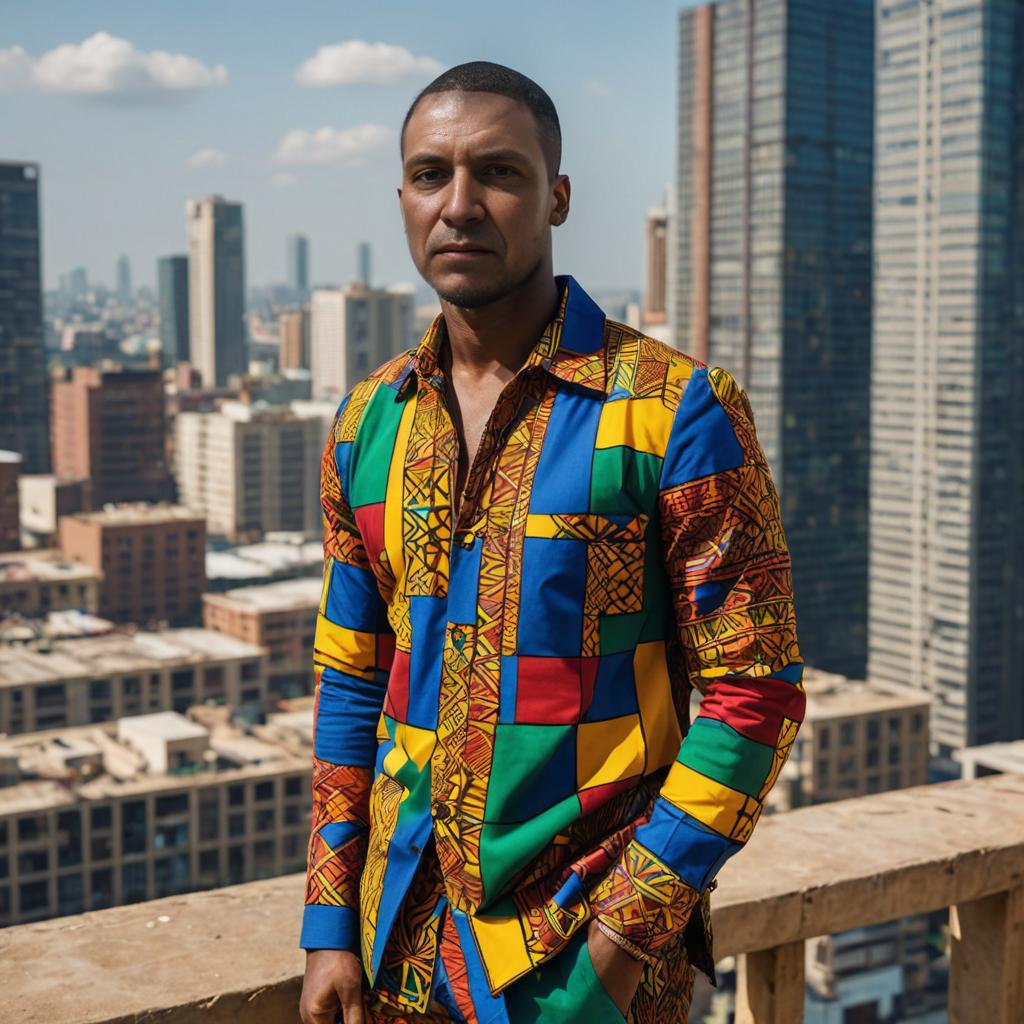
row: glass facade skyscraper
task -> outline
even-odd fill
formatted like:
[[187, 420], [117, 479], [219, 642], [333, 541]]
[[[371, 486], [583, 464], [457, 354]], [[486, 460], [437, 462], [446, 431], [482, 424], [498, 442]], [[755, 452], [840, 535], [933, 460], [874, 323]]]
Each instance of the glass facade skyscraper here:
[[866, 665], [868, 503], [874, 15], [871, 0], [830, 3], [807, 0], [724, 0], [679, 13], [679, 137], [675, 230], [675, 342], [683, 350], [731, 371], [749, 393], [762, 445], [779, 489], [793, 564], [795, 600], [802, 652], [808, 663], [852, 677], [863, 677]]
[[189, 307], [188, 258], [183, 255], [174, 255], [158, 259], [158, 289], [160, 316], [160, 332], [163, 366], [171, 366], [189, 360]]
[[39, 197], [39, 166], [33, 163], [0, 161], [0, 449], [14, 451], [22, 456], [21, 471], [27, 474], [48, 473], [50, 465], [49, 398], [42, 316]]
[[951, 752], [966, 745], [1024, 738], [1024, 205], [1024, 2], [1020, 0], [880, 0], [878, 7], [877, 174], [875, 229], [869, 670], [872, 678], [910, 684], [933, 693], [932, 751], [948, 774], [960, 774]]

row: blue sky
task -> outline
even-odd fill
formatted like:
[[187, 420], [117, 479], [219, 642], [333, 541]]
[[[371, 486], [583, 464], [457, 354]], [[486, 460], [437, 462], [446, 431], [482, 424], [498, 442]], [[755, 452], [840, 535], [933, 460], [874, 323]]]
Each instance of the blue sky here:
[[[152, 2], [46, 2], [27, 4], [1, 0], [0, 5], [0, 159], [32, 159], [41, 163], [44, 277], [47, 288], [74, 265], [86, 265], [92, 279], [112, 284], [117, 256], [127, 252], [136, 284], [154, 284], [157, 256], [184, 251], [184, 200], [216, 192], [245, 203], [248, 281], [254, 285], [285, 279], [285, 235], [300, 230], [310, 237], [312, 278], [318, 283], [340, 283], [354, 276], [356, 242], [373, 242], [375, 282], [420, 281], [408, 256], [395, 193], [399, 180], [397, 132], [411, 97], [442, 68], [477, 58], [505, 63], [536, 79], [553, 97], [563, 126], [563, 165], [573, 185], [571, 218], [555, 232], [556, 271], [573, 273], [585, 287], [641, 286], [643, 218], [672, 176], [675, 145], [675, 42], [678, 2], [519, 2], [514, 5], [456, 2], [433, 5], [396, 0], [368, 3], [246, 0]], [[305, 65], [305, 80], [348, 83], [304, 86], [294, 76]], [[154, 51], [186, 57], [185, 61], [153, 57]]]

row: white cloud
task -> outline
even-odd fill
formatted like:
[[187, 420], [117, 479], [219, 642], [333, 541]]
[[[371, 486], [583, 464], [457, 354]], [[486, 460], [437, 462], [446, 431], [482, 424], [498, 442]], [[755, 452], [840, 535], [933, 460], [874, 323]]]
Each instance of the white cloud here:
[[291, 186], [297, 184], [299, 180], [298, 176], [290, 172], [283, 171], [272, 174], [269, 180], [272, 187], [279, 188], [286, 188]]
[[365, 157], [380, 150], [394, 141], [396, 134], [393, 130], [380, 125], [366, 123], [346, 130], [340, 130], [327, 126], [312, 132], [297, 129], [287, 133], [280, 143], [274, 155], [274, 159], [278, 164], [301, 165], [346, 165], [360, 162]]
[[609, 96], [611, 91], [607, 85], [599, 81], [593, 80], [588, 80], [583, 83], [583, 88], [586, 93], [593, 96], [603, 98]]
[[145, 97], [206, 88], [225, 83], [229, 75], [222, 64], [210, 69], [196, 58], [157, 50], [147, 52], [140, 50], [129, 41], [100, 31], [79, 43], [65, 43], [34, 59], [18, 46], [0, 50], [0, 88], [9, 89], [33, 88], [46, 92], [109, 96]]
[[300, 85], [314, 88], [358, 84], [389, 85], [411, 76], [437, 75], [442, 69], [442, 65], [431, 57], [417, 57], [405, 48], [380, 42], [373, 43], [362, 40], [349, 40], [342, 43], [320, 47], [314, 56], [303, 62], [296, 70], [294, 78]]
[[196, 152], [189, 157], [186, 162], [187, 167], [194, 169], [221, 166], [226, 162], [227, 158], [223, 152], [213, 147], [206, 147]]

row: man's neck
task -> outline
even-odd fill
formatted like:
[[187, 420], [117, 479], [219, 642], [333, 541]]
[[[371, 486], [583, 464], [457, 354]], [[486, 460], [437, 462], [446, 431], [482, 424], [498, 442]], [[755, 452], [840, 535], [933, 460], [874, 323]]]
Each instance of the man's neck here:
[[483, 378], [497, 374], [503, 377], [512, 377], [523, 364], [556, 311], [559, 294], [554, 275], [548, 270], [542, 274], [538, 273], [522, 286], [493, 303], [474, 309], [466, 309], [441, 301], [452, 369], [461, 378]]

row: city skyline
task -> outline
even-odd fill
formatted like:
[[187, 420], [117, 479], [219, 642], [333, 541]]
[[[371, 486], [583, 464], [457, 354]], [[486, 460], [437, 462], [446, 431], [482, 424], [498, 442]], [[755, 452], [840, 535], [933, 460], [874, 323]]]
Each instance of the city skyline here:
[[[338, 11], [325, 4], [307, 4], [305, 19], [263, 4], [218, 19], [174, 13], [109, 1], [87, 12], [68, 3], [45, 21], [26, 10], [9, 12], [0, 41], [0, 114], [5, 124], [4, 157], [39, 162], [44, 289], [56, 289], [60, 277], [83, 265], [91, 282], [114, 287], [117, 259], [127, 254], [135, 284], [155, 288], [157, 259], [185, 248], [180, 213], [185, 201], [216, 192], [247, 206], [247, 279], [260, 286], [286, 280], [285, 237], [298, 231], [310, 239], [310, 283], [346, 283], [358, 277], [356, 242], [372, 242], [377, 281], [420, 283], [406, 247], [395, 191], [399, 184], [398, 129], [411, 98], [440, 70], [467, 60], [494, 59], [535, 78], [551, 95], [561, 117], [564, 141], [562, 169], [574, 184], [574, 210], [554, 240], [557, 265], [595, 287], [641, 286], [644, 216], [673, 175], [675, 90], [674, 17], [684, 2], [627, 11], [604, 1], [546, 32], [550, 13], [535, 2], [514, 14], [459, 5], [442, 21], [405, 2], [383, 11]], [[452, 14], [458, 16], [462, 31], [452, 33]], [[619, 70], [641, 65], [642, 77]], [[633, 268], [628, 281], [620, 278], [622, 265]]]

